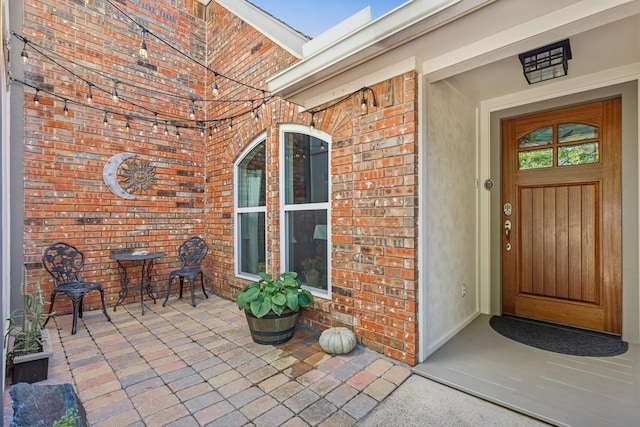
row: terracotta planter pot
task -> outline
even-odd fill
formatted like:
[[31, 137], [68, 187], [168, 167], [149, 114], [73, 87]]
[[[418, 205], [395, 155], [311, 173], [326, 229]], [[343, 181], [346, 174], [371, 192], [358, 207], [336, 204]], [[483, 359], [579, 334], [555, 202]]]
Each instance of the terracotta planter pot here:
[[293, 335], [299, 313], [287, 309], [280, 315], [270, 312], [262, 318], [258, 318], [249, 311], [245, 310], [246, 319], [253, 339], [255, 343], [269, 345], [280, 344], [290, 340]]
[[42, 329], [42, 345], [43, 349], [41, 352], [20, 356], [14, 356], [12, 362], [13, 364], [12, 381], [14, 385], [20, 382], [32, 383], [42, 381], [48, 379], [48, 368], [49, 358], [53, 355], [53, 350], [48, 329]]

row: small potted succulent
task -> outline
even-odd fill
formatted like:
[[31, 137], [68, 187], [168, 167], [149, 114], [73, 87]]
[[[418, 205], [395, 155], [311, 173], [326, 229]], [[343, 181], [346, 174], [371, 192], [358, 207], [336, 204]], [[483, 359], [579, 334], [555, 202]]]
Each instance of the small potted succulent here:
[[45, 303], [43, 293], [38, 283], [32, 292], [27, 292], [26, 273], [23, 268], [23, 276], [21, 288], [23, 299], [23, 305], [22, 309], [15, 310], [8, 319], [9, 323], [7, 332], [5, 336], [5, 349], [12, 338], [13, 345], [12, 350], [7, 353], [7, 368], [12, 371], [12, 380], [14, 384], [21, 382], [33, 383], [47, 379], [48, 375], [48, 362], [53, 353], [48, 330], [42, 327], [47, 316], [43, 311]]
[[244, 310], [252, 337], [255, 342], [261, 344], [279, 344], [287, 341], [292, 337], [300, 309], [313, 304], [313, 295], [307, 290], [302, 288], [296, 272], [283, 272], [278, 280], [274, 280], [272, 275], [264, 272], [259, 272], [260, 279], [247, 286], [236, 295], [237, 305], [240, 310]]

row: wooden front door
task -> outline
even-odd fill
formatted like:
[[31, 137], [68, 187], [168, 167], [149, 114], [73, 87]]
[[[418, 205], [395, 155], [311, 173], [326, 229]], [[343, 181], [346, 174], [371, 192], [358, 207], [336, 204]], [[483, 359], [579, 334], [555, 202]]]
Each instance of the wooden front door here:
[[619, 334], [621, 330], [621, 108], [620, 98], [608, 100], [502, 121], [502, 205], [502, 290], [503, 312], [512, 314]]

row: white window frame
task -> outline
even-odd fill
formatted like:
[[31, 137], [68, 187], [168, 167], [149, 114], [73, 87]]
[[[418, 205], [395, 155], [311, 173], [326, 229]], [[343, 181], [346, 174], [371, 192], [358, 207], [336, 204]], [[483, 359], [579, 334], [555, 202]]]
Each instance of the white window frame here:
[[[295, 124], [284, 124], [280, 126], [279, 138], [280, 152], [279, 166], [280, 190], [280, 239], [281, 265], [283, 270], [287, 264], [289, 247], [288, 242], [289, 237], [286, 217], [288, 212], [310, 210], [326, 210], [327, 216], [327, 290], [320, 289], [303, 285], [303, 288], [307, 289], [316, 297], [331, 299], [332, 295], [331, 276], [331, 197], [331, 151], [332, 143], [330, 135], [316, 129], [312, 130], [309, 127]], [[323, 203], [295, 204], [287, 205], [285, 202], [286, 188], [285, 169], [286, 165], [285, 160], [285, 133], [298, 133], [308, 135], [323, 140], [327, 145], [329, 150], [328, 167], [328, 201]]]
[[[265, 200], [265, 206], [239, 208], [238, 201], [239, 176], [238, 171], [239, 165], [251, 151], [257, 147], [260, 143], [265, 142], [265, 187], [268, 188], [268, 153], [266, 136], [266, 132], [263, 132], [250, 144], [243, 151], [234, 163], [233, 176], [234, 182], [233, 189], [234, 211], [234, 249], [234, 268], [236, 277], [253, 281], [258, 280], [259, 276], [241, 271], [241, 249], [242, 235], [240, 216], [243, 213], [264, 213], [265, 219], [265, 260], [268, 260], [269, 248], [267, 241], [267, 205]], [[266, 194], [267, 199], [269, 194]]]

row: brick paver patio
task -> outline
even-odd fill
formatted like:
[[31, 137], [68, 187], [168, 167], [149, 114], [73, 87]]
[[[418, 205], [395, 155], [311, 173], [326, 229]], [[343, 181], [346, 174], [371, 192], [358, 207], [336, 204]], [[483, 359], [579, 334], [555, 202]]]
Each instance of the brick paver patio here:
[[[348, 355], [332, 356], [325, 354], [318, 345], [318, 333], [298, 326], [294, 337], [287, 343], [275, 346], [257, 344], [252, 341], [243, 313], [237, 309], [234, 302], [212, 296], [207, 300], [198, 300], [194, 309], [188, 299], [171, 298], [167, 307], [145, 300], [147, 311], [142, 316], [139, 302], [117, 307], [117, 312], [109, 311], [114, 323], [108, 323], [100, 311], [87, 312], [79, 322], [77, 335], [70, 335], [72, 315], [59, 316], [49, 323], [54, 346], [54, 357], [50, 360], [49, 379], [39, 384], [71, 383], [85, 407], [90, 425], [98, 427], [129, 426], [259, 426], [351, 426], [363, 418], [411, 374], [408, 367], [360, 346]], [[4, 398], [4, 425], [11, 425], [12, 411], [7, 387]]]

